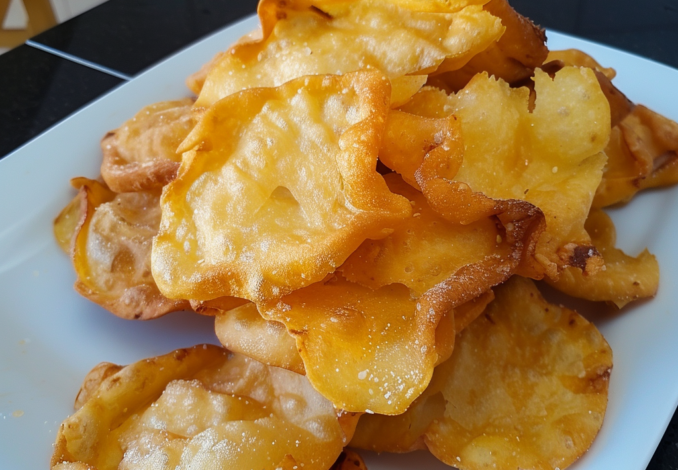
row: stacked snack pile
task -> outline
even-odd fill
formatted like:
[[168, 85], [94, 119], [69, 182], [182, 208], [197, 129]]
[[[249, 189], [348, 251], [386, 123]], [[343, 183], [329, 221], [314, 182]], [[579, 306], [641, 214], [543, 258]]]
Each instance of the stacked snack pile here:
[[628, 100], [611, 82], [615, 73], [579, 51], [547, 51], [544, 32], [500, 0], [260, 0], [261, 30], [250, 34], [189, 77], [188, 85], [198, 98], [151, 104], [103, 139], [102, 179], [73, 178], [78, 195], [55, 220], [55, 237], [74, 262], [77, 292], [122, 318], [150, 320], [179, 309], [214, 316], [216, 333], [224, 348], [202, 345], [123, 367], [103, 362], [89, 373], [76, 400], [77, 411], [60, 426], [51, 469], [364, 469], [359, 456], [345, 447], [394, 452], [427, 449], [444, 463], [466, 470], [493, 468], [565, 469], [589, 448], [604, 421], [613, 352], [595, 327], [576, 312], [546, 302], [532, 280], [543, 280], [570, 296], [618, 305], [655, 295], [659, 280], [658, 262], [647, 250], [634, 258], [616, 248], [614, 224], [601, 208], [629, 200], [640, 190], [678, 182], [678, 124]]

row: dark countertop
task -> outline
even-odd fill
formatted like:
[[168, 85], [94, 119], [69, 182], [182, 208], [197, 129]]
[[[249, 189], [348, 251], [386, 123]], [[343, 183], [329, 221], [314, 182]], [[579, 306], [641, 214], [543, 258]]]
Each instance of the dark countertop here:
[[[0, 158], [17, 148], [104, 93], [185, 46], [255, 11], [256, 0], [110, 0], [105, 3], [33, 38], [28, 43], [0, 56]], [[678, 68], [678, 0], [561, 0], [557, 2], [540, 0], [510, 0], [516, 9], [542, 26], [619, 48]], [[678, 470], [678, 412], [673, 418], [649, 465], [648, 470]]]

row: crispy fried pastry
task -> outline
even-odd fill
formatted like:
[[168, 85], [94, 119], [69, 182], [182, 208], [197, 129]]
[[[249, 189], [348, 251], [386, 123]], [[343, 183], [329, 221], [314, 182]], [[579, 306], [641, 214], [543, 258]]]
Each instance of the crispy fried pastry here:
[[535, 68], [541, 66], [546, 59], [549, 51], [546, 45], [546, 36], [544, 30], [537, 26], [531, 21], [514, 10], [506, 0], [492, 0], [484, 5], [483, 9], [496, 17], [500, 18], [505, 31], [501, 36], [485, 50], [476, 55], [465, 65], [457, 70], [440, 74], [435, 74], [429, 78], [428, 84], [445, 90], [449, 92], [455, 92], [463, 88], [476, 74], [485, 72], [496, 78], [500, 78], [514, 86], [522, 84], [532, 76]]
[[453, 309], [486, 293], [491, 287], [508, 279], [534, 251], [536, 240], [543, 227], [543, 214], [527, 203], [521, 202], [525, 208], [508, 210], [500, 215], [465, 226], [447, 222], [430, 208], [421, 194], [393, 173], [385, 176], [390, 189], [411, 201], [415, 213], [388, 237], [377, 241], [368, 240], [352, 255], [333, 277], [293, 292], [280, 299], [257, 304], [264, 319], [282, 322], [295, 338], [308, 377], [313, 385], [339, 408], [350, 411], [401, 414], [426, 387], [436, 364], [452, 352], [455, 333]]
[[[584, 225], [596, 189], [600, 183], [606, 158], [603, 152], [608, 140], [610, 128], [609, 105], [592, 70], [569, 67], [558, 71], [553, 79], [538, 69], [534, 78], [537, 98], [534, 109], [529, 110], [529, 90], [525, 88], [512, 89], [506, 83], [483, 74], [478, 75], [459, 93], [451, 95], [433, 88], [425, 88], [401, 109], [405, 112], [431, 118], [443, 118], [453, 114], [460, 121], [464, 143], [463, 162], [452, 180], [443, 173], [437, 178], [435, 173], [423, 175], [424, 181], [418, 182], [432, 206], [448, 219], [468, 223], [478, 216], [486, 216], [494, 211], [494, 201], [512, 199], [528, 201], [541, 209], [546, 217], [546, 229], [539, 240], [536, 256], [548, 276], [556, 279], [559, 271], [568, 266], [578, 266], [592, 273], [602, 267], [602, 259], [592, 246]], [[421, 185], [426, 182], [428, 189]]]
[[376, 169], [377, 154], [385, 123], [390, 93], [388, 80], [379, 72], [359, 72], [342, 76], [314, 76], [294, 80], [280, 87], [247, 90], [222, 100], [212, 107], [182, 145], [185, 155], [178, 178], [166, 187], [161, 202], [163, 215], [159, 233], [154, 242], [152, 259], [153, 275], [161, 291], [170, 298], [187, 298], [200, 301], [229, 296], [262, 302], [319, 281], [332, 272], [367, 238], [378, 239], [386, 236], [412, 211], [408, 200], [390, 191]]
[[[282, 2], [278, 0], [263, 0], [259, 6], [258, 11], [263, 30], [263, 38], [242, 41], [214, 60], [201, 89], [195, 108], [206, 108], [226, 96], [247, 88], [279, 86], [288, 81], [304, 75], [327, 74], [340, 74], [367, 69], [379, 69], [393, 82], [393, 103], [397, 105], [406, 101], [426, 80], [426, 75], [434, 71], [455, 70], [461, 67], [474, 56], [491, 45], [504, 31], [500, 20], [482, 8], [483, 1], [408, 1], [356, 0], [347, 2], [295, 0]], [[196, 89], [205, 71], [198, 73], [194, 81]]]
[[642, 105], [636, 105], [611, 83], [616, 74], [613, 69], [603, 67], [582, 51], [572, 49], [563, 51], [552, 51], [547, 59], [560, 61], [564, 65], [571, 65], [590, 68], [594, 71], [603, 91], [609, 102], [611, 111], [611, 131], [610, 140], [605, 149], [608, 161], [592, 205], [599, 208], [627, 202], [640, 190], [671, 185], [678, 183], [678, 124], [653, 111]]
[[189, 308], [188, 302], [183, 300], [170, 300], [160, 293], [152, 276], [150, 268], [152, 240], [156, 234], [160, 223], [159, 192], [141, 192], [117, 194], [111, 191], [102, 183], [84, 178], [75, 178], [72, 183], [79, 189], [80, 219], [75, 230], [71, 256], [78, 278], [75, 284], [76, 291], [121, 318], [146, 320], [156, 318], [170, 312]]
[[267, 365], [279, 367], [301, 374], [305, 374], [304, 364], [298, 351], [295, 340], [288, 332], [284, 324], [279, 322], [265, 320], [259, 313], [254, 303], [249, 303], [236, 308], [224, 310], [217, 313], [215, 320], [215, 332], [221, 344], [228, 349], [235, 352], [252, 358]]
[[290, 462], [308, 469], [328, 470], [339, 457], [357, 422], [356, 416], [339, 416], [331, 404], [314, 390], [303, 376], [281, 369], [267, 366], [211, 345], [202, 345], [134, 363], [110, 375], [102, 376], [98, 366], [86, 380], [87, 389], [99, 382], [96, 390], [73, 415], [65, 420], [59, 429], [51, 468], [95, 468], [99, 470], [165, 468], [211, 469], [216, 468], [256, 468], [274, 470]]
[[631, 301], [654, 296], [658, 288], [659, 282], [659, 266], [655, 257], [646, 249], [636, 257], [631, 257], [616, 247], [616, 231], [613, 223], [609, 216], [599, 209], [594, 209], [590, 213], [585, 226], [592, 239], [594, 245], [604, 258], [605, 264], [605, 269], [591, 275], [585, 276], [578, 268], [566, 268], [557, 282], [546, 280], [552, 286], [574, 297], [595, 301], [605, 301], [614, 303], [619, 309]]
[[567, 467], [587, 450], [600, 428], [605, 413], [612, 354], [609, 346], [595, 327], [574, 311], [548, 304], [530, 280], [515, 277], [496, 290], [496, 300], [459, 336], [452, 358], [437, 368], [430, 387], [405, 414], [393, 417], [363, 415], [351, 445], [381, 451], [403, 452], [426, 447], [443, 462], [463, 470], [477, 470], [489, 468], [528, 468], [543, 470]]
[[131, 119], [125, 122], [119, 129], [110, 132], [102, 139], [101, 146], [104, 155], [101, 170], [102, 176], [109, 188], [118, 193], [149, 190], [161, 188], [176, 177], [181, 158], [177, 151], [179, 145], [193, 128], [194, 122], [191, 112], [193, 100], [184, 98], [184, 100], [160, 102], [144, 107]]

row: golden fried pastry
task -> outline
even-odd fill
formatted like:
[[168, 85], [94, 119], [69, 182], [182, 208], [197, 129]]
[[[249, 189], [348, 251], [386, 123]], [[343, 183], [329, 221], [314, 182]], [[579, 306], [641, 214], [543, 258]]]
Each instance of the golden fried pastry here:
[[634, 300], [655, 296], [659, 283], [659, 266], [655, 256], [649, 253], [647, 248], [635, 258], [625, 254], [622, 250], [616, 248], [616, 231], [613, 223], [609, 216], [599, 209], [594, 209], [590, 213], [585, 226], [592, 239], [593, 244], [601, 254], [605, 262], [605, 269], [586, 277], [578, 268], [566, 268], [557, 282], [546, 280], [550, 285], [574, 297], [595, 301], [605, 301], [614, 303], [619, 308]]
[[159, 189], [175, 178], [181, 161], [181, 155], [177, 153], [178, 146], [186, 137], [194, 125], [191, 109], [193, 102], [190, 98], [181, 100], [161, 102], [144, 107], [131, 119], [125, 122], [119, 129], [109, 132], [102, 140], [103, 161], [101, 168], [101, 174], [108, 187], [118, 193]]
[[215, 323], [215, 332], [221, 344], [229, 350], [252, 358], [267, 365], [284, 368], [300, 374], [305, 374], [304, 364], [298, 351], [295, 340], [287, 331], [283, 323], [266, 320], [260, 315], [255, 303], [249, 303], [239, 307], [220, 311], [216, 314]]
[[73, 238], [75, 234], [82, 217], [83, 204], [81, 199], [78, 195], [68, 203], [55, 219], [53, 223], [53, 230], [55, 238], [60, 248], [67, 254], [71, 253]]
[[442, 214], [444, 201], [458, 201], [443, 213], [448, 220], [457, 218], [464, 223], [473, 221], [475, 215], [486, 216], [491, 213], [493, 201], [511, 199], [528, 201], [541, 209], [546, 217], [546, 229], [539, 240], [536, 257], [549, 277], [557, 278], [559, 270], [568, 266], [577, 266], [593, 273], [602, 266], [602, 260], [593, 247], [584, 227], [594, 193], [600, 182], [606, 157], [602, 151], [607, 144], [610, 127], [609, 105], [592, 70], [569, 67], [559, 71], [553, 79], [538, 69], [534, 78], [537, 98], [534, 110], [528, 110], [529, 90], [525, 88], [512, 89], [504, 82], [479, 73], [460, 93], [450, 95], [433, 88], [425, 88], [401, 109], [405, 112], [431, 118], [441, 118], [454, 114], [461, 124], [464, 145], [463, 162], [454, 178], [427, 175], [429, 190], [422, 188], [428, 200]]
[[86, 376], [75, 399], [74, 408], [77, 411], [91, 398], [96, 394], [101, 384], [104, 380], [120, 371], [124, 367], [113, 363], [103, 362], [96, 365]]
[[587, 67], [603, 74], [607, 79], [612, 80], [616, 75], [616, 71], [612, 68], [604, 67], [600, 64], [592, 57], [582, 51], [575, 49], [567, 49], [565, 50], [553, 50], [549, 51], [546, 61], [561, 61], [565, 65], [572, 66]]
[[[379, 153], [379, 159], [385, 166], [400, 174], [407, 183], [418, 190], [426, 192], [425, 186], [429, 179], [428, 175], [448, 179], [454, 179], [464, 159], [464, 145], [462, 137], [461, 125], [454, 115], [442, 118], [426, 117], [394, 110], [389, 113], [384, 138]], [[450, 206], [455, 203], [450, 200]], [[455, 206], [454, 210], [459, 211]]]
[[[462, 284], [454, 286], [454, 297], [459, 296], [468, 301], [485, 292], [493, 285], [507, 279], [514, 270], [533, 255], [534, 239], [538, 238], [543, 228], [543, 215], [527, 203], [518, 204], [502, 214], [483, 218], [466, 225], [448, 221], [434, 210], [422, 194], [407, 184], [398, 175], [391, 174], [384, 176], [392, 191], [405, 197], [412, 203], [413, 215], [404, 221], [390, 236], [380, 240], [367, 240], [355, 251], [339, 269], [346, 279], [374, 289], [395, 283], [405, 284], [417, 297], [433, 295], [435, 286], [443, 285], [461, 270], [486, 263], [489, 277], [498, 276], [493, 282], [476, 271], [476, 276], [463, 279]], [[444, 293], [439, 291], [442, 296], [436, 300], [443, 303]], [[450, 308], [460, 305], [456, 298]]]
[[[288, 333], [283, 323], [262, 318], [254, 303], [249, 303], [243, 306], [215, 313], [215, 332], [222, 345], [232, 351], [252, 358], [267, 365], [280, 367], [305, 375], [305, 368], [293, 336]], [[490, 290], [478, 297], [444, 313], [435, 331], [435, 350], [438, 357], [435, 365], [437, 365], [447, 360], [453, 352], [455, 335], [464, 329], [483, 312], [486, 307], [494, 298], [493, 290]]]
[[187, 298], [201, 301], [229, 295], [258, 302], [274, 298], [320, 280], [333, 271], [367, 238], [376, 239], [386, 237], [401, 220], [410, 215], [411, 207], [406, 199], [391, 192], [376, 168], [377, 154], [385, 123], [390, 93], [388, 80], [379, 72], [359, 72], [342, 76], [314, 76], [294, 80], [280, 87], [247, 90], [224, 99], [211, 108], [182, 145], [185, 155], [178, 178], [166, 187], [161, 202], [163, 215], [159, 233], [154, 242], [152, 259], [153, 275], [161, 291], [170, 298]]
[[98, 381], [99, 385], [79, 409], [60, 426], [52, 459], [52, 468], [95, 468], [99, 470], [165, 468], [189, 468], [193, 469], [236, 468], [278, 469], [288, 461], [306, 469], [328, 470], [339, 457], [357, 422], [357, 417], [338, 414], [329, 402], [316, 392], [303, 376], [285, 370], [267, 366], [212, 345], [200, 345], [129, 365], [104, 378], [96, 367], [86, 381], [90, 388]]
[[496, 300], [459, 336], [452, 358], [437, 368], [430, 387], [405, 415], [393, 417], [363, 415], [351, 445], [381, 451], [407, 451], [426, 446], [439, 460], [463, 470], [475, 470], [491, 468], [531, 468], [539, 470], [564, 469], [585, 452], [599, 431], [605, 413], [612, 354], [609, 346], [595, 327], [575, 312], [547, 303], [531, 281], [515, 277], [496, 290]]
[[146, 320], [156, 318], [170, 312], [189, 308], [188, 302], [183, 300], [170, 300], [160, 293], [152, 276], [150, 268], [152, 240], [157, 233], [161, 217], [158, 192], [141, 192], [117, 194], [111, 191], [102, 183], [84, 178], [75, 178], [72, 183], [79, 189], [80, 219], [76, 228], [72, 248], [72, 259], [78, 278], [74, 286], [77, 292], [122, 318]]
[[484, 10], [501, 19], [502, 24], [505, 28], [505, 32], [485, 50], [474, 56], [468, 63], [458, 70], [431, 76], [428, 81], [429, 85], [444, 89], [449, 92], [455, 92], [461, 89], [478, 73], [486, 72], [490, 75], [503, 80], [513, 85], [522, 84], [533, 75], [534, 69], [542, 65], [546, 59], [549, 52], [546, 43], [546, 36], [544, 30], [538, 27], [527, 18], [521, 15], [512, 8], [506, 0], [492, 0], [483, 6]]
[[603, 207], [620, 202], [627, 202], [639, 191], [643, 189], [672, 185], [678, 183], [678, 123], [664, 117], [641, 105], [635, 105], [633, 109], [612, 131], [610, 142], [605, 150], [610, 159], [594, 201], [595, 207]]
[[435, 348], [437, 356], [436, 366], [437, 366], [448, 360], [453, 352], [456, 338], [457, 335], [467, 327], [476, 318], [481, 315], [487, 306], [494, 298], [494, 293], [492, 289], [473, 299], [458, 306], [451, 310], [445, 312], [441, 317], [435, 332]]
[[242, 306], [251, 302], [247, 300], [234, 297], [225, 296], [227, 297], [219, 297], [215, 299], [204, 301], [191, 300], [190, 303], [192, 310], [197, 313], [208, 316], [212, 316], [216, 315], [220, 312], [224, 312]]
[[608, 155], [608, 161], [592, 205], [599, 208], [629, 201], [637, 192], [643, 189], [670, 185], [678, 183], [678, 124], [641, 105], [635, 105], [618, 89], [611, 82], [617, 73], [612, 69], [603, 67], [582, 51], [570, 50], [550, 52], [548, 60], [557, 60], [564, 64], [590, 68], [594, 70], [604, 93], [608, 99], [611, 110], [611, 131], [610, 140], [604, 152]]
[[425, 389], [437, 360], [435, 345], [436, 315], [429, 320], [427, 313], [417, 309], [417, 299], [412, 296], [410, 290], [402, 284], [392, 284], [376, 290], [347, 281], [337, 274], [330, 279], [298, 290], [269, 305], [258, 306], [263, 318], [283, 323], [294, 337], [308, 378], [315, 388], [339, 408], [355, 412], [398, 414], [406, 410], [410, 403]]
[[258, 11], [261, 27], [216, 56], [186, 81], [198, 98], [150, 105], [103, 139], [102, 182], [79, 177], [72, 182], [81, 191], [53, 221], [57, 243], [74, 258], [78, 292], [123, 318], [151, 319], [184, 307], [214, 317], [216, 336], [227, 349], [204, 345], [124, 366], [102, 362], [88, 374], [76, 399], [76, 413], [63, 422], [55, 446], [51, 470], [236, 469], [289, 470], [366, 470], [363, 460], [345, 446], [400, 453], [425, 448], [446, 464], [465, 470], [566, 468], [588, 449], [603, 423], [612, 359], [610, 348], [596, 328], [575, 312], [545, 302], [531, 279], [543, 279], [569, 295], [619, 305], [655, 294], [659, 280], [658, 261], [646, 251], [634, 259], [616, 248], [614, 224], [598, 207], [628, 201], [638, 190], [678, 182], [678, 124], [632, 102], [611, 83], [615, 73], [579, 50], [547, 52], [544, 31], [500, 0], [260, 0]]
[[386, 177], [390, 189], [411, 201], [414, 213], [388, 237], [377, 241], [368, 240], [352, 255], [333, 277], [293, 292], [281, 298], [257, 304], [259, 311], [265, 319], [283, 323], [294, 337], [308, 377], [314, 387], [341, 409], [358, 412], [390, 414], [401, 414], [426, 387], [435, 365], [452, 352], [455, 333], [453, 309], [486, 293], [491, 287], [508, 279], [534, 251], [534, 243], [543, 227], [543, 215], [539, 212], [508, 211], [501, 216], [480, 220], [468, 226], [448, 223], [428, 206], [422, 195], [394, 173]]
[[[288, 81], [304, 75], [329, 74], [340, 74], [367, 69], [380, 69], [393, 83], [393, 104], [402, 104], [426, 82], [426, 75], [434, 71], [455, 70], [461, 67], [474, 56], [491, 45], [504, 31], [500, 20], [482, 9], [481, 5], [471, 5], [466, 1], [413, 1], [357, 0], [342, 2], [328, 0], [300, 1], [263, 0], [257, 9], [264, 32], [260, 40], [242, 41], [216, 59], [210, 67], [196, 103], [196, 108], [206, 108], [229, 95], [247, 88], [279, 86]], [[193, 82], [197, 89], [204, 73], [200, 71]]]

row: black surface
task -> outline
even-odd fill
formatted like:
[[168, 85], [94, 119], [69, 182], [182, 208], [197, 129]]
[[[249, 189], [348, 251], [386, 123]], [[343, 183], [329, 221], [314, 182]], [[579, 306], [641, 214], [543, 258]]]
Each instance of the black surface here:
[[42, 44], [107, 67], [127, 75], [135, 75], [174, 52], [215, 31], [256, 11], [256, 0], [112, 0], [37, 36], [32, 40]]
[[678, 68], [678, 0], [564, 0], [558, 1], [536, 0], [509, 0], [513, 7], [518, 11], [542, 26], [619, 48]]
[[654, 455], [650, 463], [647, 468], [647, 470], [674, 470], [678, 469], [678, 412], [673, 418]]
[[678, 412], [676, 412], [673, 417], [664, 435], [646, 470], [678, 470]]
[[0, 158], [17, 148], [92, 100], [119, 84], [122, 80], [24, 45], [0, 56]]

